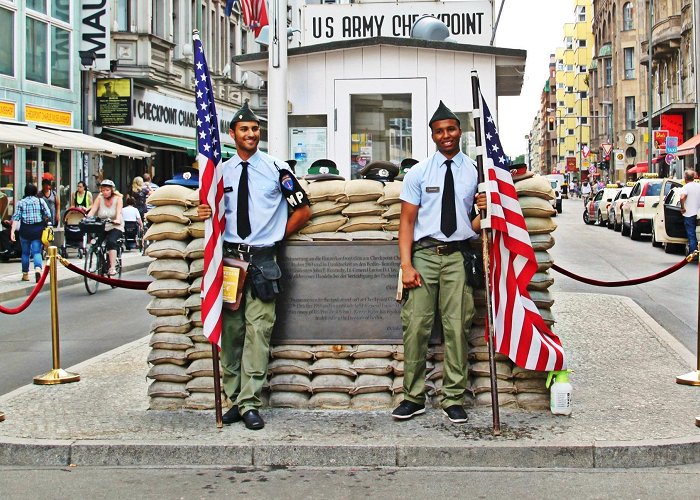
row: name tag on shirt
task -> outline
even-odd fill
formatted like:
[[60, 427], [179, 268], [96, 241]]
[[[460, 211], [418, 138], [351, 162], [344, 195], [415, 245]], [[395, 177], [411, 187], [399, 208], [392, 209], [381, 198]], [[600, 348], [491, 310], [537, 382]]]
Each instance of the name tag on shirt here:
[[439, 193], [440, 191], [440, 187], [438, 186], [434, 186], [436, 187], [426, 187], [425, 189], [426, 193]]
[[233, 187], [229, 187], [231, 186], [227, 187], [224, 187], [224, 192], [227, 193], [231, 192], [233, 191]]

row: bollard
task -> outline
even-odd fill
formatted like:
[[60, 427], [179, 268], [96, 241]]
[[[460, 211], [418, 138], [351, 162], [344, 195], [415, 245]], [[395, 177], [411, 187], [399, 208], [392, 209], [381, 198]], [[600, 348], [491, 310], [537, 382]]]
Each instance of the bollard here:
[[60, 368], [59, 339], [58, 303], [57, 280], [57, 246], [50, 246], [48, 249], [48, 260], [50, 268], [49, 272], [50, 276], [50, 292], [51, 314], [52, 342], [53, 369], [45, 374], [34, 377], [34, 384], [43, 385], [51, 385], [75, 382], [80, 381], [80, 375], [68, 372]]
[[4, 421], [5, 420], [5, 416], [3, 412], [0, 412], [0, 422]]

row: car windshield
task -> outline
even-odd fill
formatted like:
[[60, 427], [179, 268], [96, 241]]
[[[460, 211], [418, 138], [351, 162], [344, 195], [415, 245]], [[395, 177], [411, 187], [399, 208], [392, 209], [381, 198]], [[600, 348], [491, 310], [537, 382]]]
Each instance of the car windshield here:
[[659, 182], [657, 183], [649, 183], [645, 194], [647, 196], [659, 196], [661, 192], [661, 183]]

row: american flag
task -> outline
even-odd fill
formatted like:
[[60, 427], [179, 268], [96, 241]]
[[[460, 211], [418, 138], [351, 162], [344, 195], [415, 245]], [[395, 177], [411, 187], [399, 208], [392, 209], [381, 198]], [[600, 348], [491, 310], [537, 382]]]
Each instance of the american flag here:
[[[238, 0], [240, 4], [243, 17], [244, 24], [254, 31], [256, 37], [258, 36], [262, 27], [269, 24], [266, 4], [265, 0]], [[233, 6], [236, 0], [228, 0], [225, 9], [225, 14], [230, 17]]]
[[487, 106], [484, 98], [480, 92], [486, 152], [485, 165], [490, 194], [489, 212], [493, 238], [490, 257], [491, 269], [491, 291], [496, 351], [507, 356], [522, 368], [541, 371], [562, 370], [566, 368], [566, 358], [559, 338], [548, 328], [527, 291], [527, 286], [537, 270], [537, 263], [524, 220], [506, 157], [501, 145], [494, 119]]
[[193, 36], [195, 61], [196, 123], [200, 188], [200, 203], [207, 204], [212, 208], [212, 217], [205, 220], [204, 272], [201, 287], [203, 334], [220, 347], [222, 325], [223, 289], [223, 250], [222, 246], [225, 208], [223, 194], [223, 173], [219, 132], [210, 76], [199, 34], [195, 32]]

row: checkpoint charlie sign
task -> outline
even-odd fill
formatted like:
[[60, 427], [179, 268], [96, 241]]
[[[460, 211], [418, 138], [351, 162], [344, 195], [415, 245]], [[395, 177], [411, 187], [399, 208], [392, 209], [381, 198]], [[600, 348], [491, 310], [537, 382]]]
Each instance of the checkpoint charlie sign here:
[[451, 39], [460, 43], [478, 45], [489, 45], [492, 27], [492, 10], [490, 2], [486, 1], [427, 2], [347, 4], [329, 5], [305, 5], [302, 13], [303, 31], [303, 45], [312, 45], [336, 41], [378, 37], [408, 38], [413, 24], [420, 17], [427, 14], [436, 17], [448, 27]]

